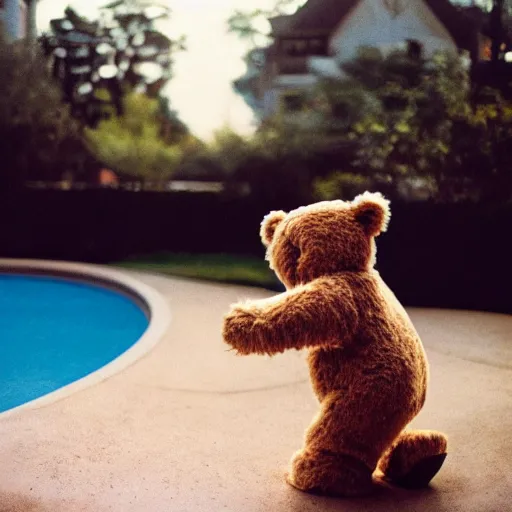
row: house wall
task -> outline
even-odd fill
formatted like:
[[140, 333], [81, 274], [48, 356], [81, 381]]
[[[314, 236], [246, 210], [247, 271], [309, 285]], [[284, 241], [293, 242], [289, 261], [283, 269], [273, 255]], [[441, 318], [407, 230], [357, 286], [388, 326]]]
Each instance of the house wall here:
[[275, 88], [270, 88], [263, 92], [263, 118], [266, 118], [272, 115], [278, 110], [279, 96], [279, 91]]
[[273, 80], [272, 88], [265, 93], [264, 118], [282, 110], [283, 96], [309, 88], [317, 82], [317, 76], [343, 77], [339, 65], [355, 58], [361, 46], [377, 47], [385, 52], [394, 49], [410, 40], [416, 40], [422, 44], [424, 55], [428, 57], [440, 50], [458, 52], [457, 45], [447, 30], [423, 0], [362, 0], [337, 27], [331, 36], [329, 42], [330, 57], [308, 57], [309, 75], [279, 75]]
[[273, 83], [273, 87], [266, 91], [264, 95], [264, 107], [263, 116], [266, 117], [273, 115], [280, 111], [284, 110], [284, 96], [300, 94], [302, 91], [309, 90], [318, 83], [318, 78], [312, 74], [304, 74], [302, 75], [280, 75], [275, 78]]
[[350, 60], [356, 56], [359, 47], [364, 46], [378, 47], [385, 50], [393, 48], [409, 39], [413, 39], [422, 43], [425, 55], [429, 56], [440, 50], [450, 50], [457, 51], [457, 46], [449, 33], [423, 0], [394, 1], [390, 0], [362, 0], [353, 10], [339, 25], [331, 37], [330, 44], [330, 49], [339, 63]]
[[8, 38], [12, 40], [22, 38], [26, 36], [26, 24], [27, 6], [23, 0], [3, 0], [3, 9], [0, 9], [0, 19], [3, 24], [3, 28]]
[[27, 5], [24, 0], [18, 0], [18, 24], [16, 34], [16, 38], [24, 38], [27, 36], [28, 18], [28, 9]]
[[5, 0], [2, 4], [2, 0], [0, 0], [0, 31], [1, 29], [4, 33], [4, 35], [6, 30], [5, 25], [5, 10], [3, 6], [3, 3], [5, 3]]

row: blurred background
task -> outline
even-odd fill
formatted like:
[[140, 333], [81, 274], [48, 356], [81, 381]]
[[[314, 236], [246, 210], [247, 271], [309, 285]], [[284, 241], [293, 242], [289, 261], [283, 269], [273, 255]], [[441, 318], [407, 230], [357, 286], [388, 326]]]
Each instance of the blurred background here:
[[267, 266], [258, 236], [260, 220], [272, 209], [290, 209], [319, 200], [350, 199], [365, 190], [380, 191], [393, 201], [390, 230], [379, 239], [378, 270], [405, 305], [476, 309], [512, 313], [511, 229], [512, 209], [512, 2], [501, 0], [216, 0], [118, 1], [0, 0], [0, 257], [54, 259], [107, 264], [197, 278], [283, 289]]

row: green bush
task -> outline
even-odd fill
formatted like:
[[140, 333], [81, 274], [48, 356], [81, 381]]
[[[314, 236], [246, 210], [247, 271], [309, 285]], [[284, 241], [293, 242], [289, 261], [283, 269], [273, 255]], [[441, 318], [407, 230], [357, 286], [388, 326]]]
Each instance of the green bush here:
[[278, 120], [272, 120], [251, 137], [243, 137], [228, 129], [224, 129], [218, 132], [209, 147], [210, 154], [218, 166], [223, 169], [228, 193], [236, 193], [241, 183], [248, 185], [251, 197], [256, 202], [267, 204], [285, 203], [290, 205], [306, 203], [312, 199], [312, 183], [314, 176], [315, 143], [313, 138], [291, 126]]
[[36, 46], [25, 42], [7, 43], [0, 32], [0, 138], [4, 149], [0, 169], [1, 187], [4, 191], [8, 188], [19, 187], [28, 180], [59, 180], [65, 175], [75, 175], [85, 171], [88, 156], [83, 143], [79, 126], [71, 117], [67, 107], [62, 104], [59, 89], [53, 81], [46, 66], [46, 61]]
[[448, 53], [438, 53], [428, 60], [400, 50], [384, 56], [378, 49], [363, 48], [355, 60], [344, 65], [345, 79], [322, 79], [317, 88], [304, 94], [305, 109], [299, 116], [284, 112], [265, 122], [253, 137], [245, 138], [229, 132], [221, 133], [212, 146], [213, 153], [231, 181], [244, 181], [249, 184], [254, 198], [259, 201], [301, 203], [317, 199], [348, 198], [366, 189], [379, 189], [392, 198], [432, 199], [439, 202], [473, 201], [503, 203], [512, 198], [512, 106], [496, 92], [478, 96], [473, 93], [467, 71], [462, 60]]
[[334, 176], [317, 184], [317, 192], [327, 191], [332, 197], [334, 184], [339, 183], [338, 191], [341, 195], [350, 178], [350, 173], [369, 178], [378, 186], [387, 186], [396, 191], [415, 179], [435, 200], [447, 202], [462, 200], [505, 201], [512, 197], [512, 177], [510, 164], [512, 155], [512, 105], [508, 104], [496, 93], [484, 103], [482, 98], [472, 98], [468, 74], [459, 58], [440, 52], [431, 59], [413, 58], [405, 52], [395, 52], [385, 57], [377, 50], [361, 50], [359, 58], [343, 66], [347, 77], [344, 81], [329, 80], [322, 82], [317, 94], [317, 104], [321, 105], [322, 118], [317, 129], [326, 136], [335, 137], [345, 142], [352, 154], [351, 169], [344, 180]]
[[274, 287], [278, 284], [274, 273], [270, 270], [267, 262], [261, 258], [228, 254], [201, 254], [179, 253], [160, 253], [154, 255], [130, 259], [116, 264], [118, 266], [139, 271], [148, 271], [182, 277], [208, 280], [220, 282], [243, 284], [267, 287]]
[[314, 182], [313, 187], [313, 192], [315, 200], [332, 200], [340, 198], [350, 198], [362, 193], [371, 188], [374, 184], [374, 180], [367, 176], [363, 176], [356, 174], [339, 172], [335, 172], [324, 178], [317, 178]]
[[178, 144], [169, 144], [161, 138], [161, 124], [159, 118], [159, 105], [157, 99], [152, 99], [143, 94], [130, 93], [124, 99], [124, 116], [112, 116], [102, 121], [96, 129], [87, 128], [85, 132], [90, 149], [102, 162], [113, 170], [123, 175], [131, 177], [146, 183], [161, 185], [168, 181], [177, 168], [183, 157], [182, 147]]

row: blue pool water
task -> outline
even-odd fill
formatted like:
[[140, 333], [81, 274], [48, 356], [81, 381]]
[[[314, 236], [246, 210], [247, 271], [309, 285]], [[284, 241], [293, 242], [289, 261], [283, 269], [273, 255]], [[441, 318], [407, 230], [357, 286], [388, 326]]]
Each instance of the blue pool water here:
[[123, 295], [102, 287], [52, 278], [0, 274], [0, 412], [7, 410], [47, 394], [83, 377], [107, 364], [127, 350], [141, 337], [148, 325], [146, 315], [136, 303]]

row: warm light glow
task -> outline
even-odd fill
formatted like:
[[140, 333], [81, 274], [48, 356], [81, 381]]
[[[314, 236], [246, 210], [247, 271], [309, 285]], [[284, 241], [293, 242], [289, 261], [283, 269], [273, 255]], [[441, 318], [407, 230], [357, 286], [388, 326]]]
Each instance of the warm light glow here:
[[510, 63], [511, 61], [512, 63], [512, 51], [508, 51], [510, 52], [505, 53], [505, 61]]

